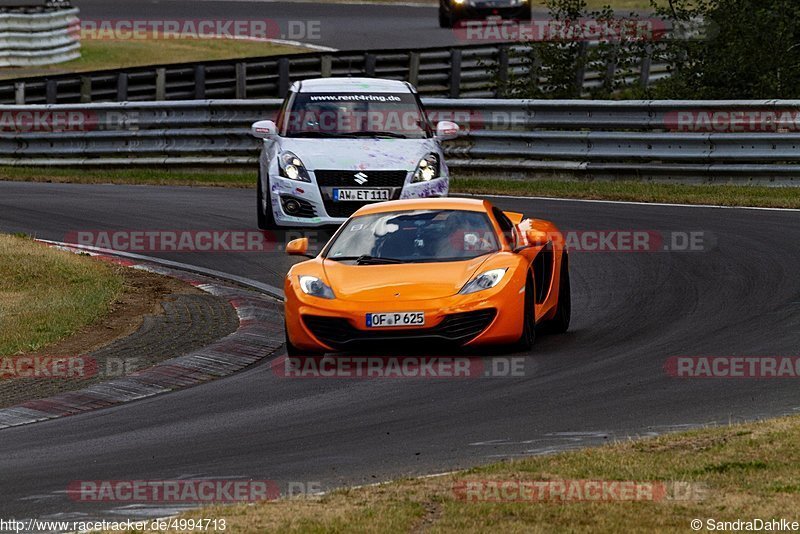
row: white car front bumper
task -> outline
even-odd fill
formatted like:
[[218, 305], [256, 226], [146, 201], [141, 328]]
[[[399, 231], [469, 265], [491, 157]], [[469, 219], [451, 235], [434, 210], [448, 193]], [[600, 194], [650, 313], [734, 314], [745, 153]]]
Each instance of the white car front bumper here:
[[[269, 180], [271, 206], [275, 222], [278, 226], [299, 227], [314, 227], [342, 224], [350, 215], [368, 202], [355, 202], [351, 201], [337, 202], [332, 199], [332, 189], [337, 188], [355, 188], [359, 189], [382, 188], [391, 189], [391, 200], [448, 196], [449, 188], [449, 177], [445, 175], [428, 182], [410, 183], [412, 171], [406, 172], [402, 184], [399, 180], [389, 185], [373, 185], [362, 185], [325, 178], [322, 185], [318, 185], [316, 172], [308, 170], [312, 182], [302, 182], [271, 174]], [[383, 171], [364, 171], [369, 176]], [[351, 175], [359, 171], [341, 171], [341, 173]]]

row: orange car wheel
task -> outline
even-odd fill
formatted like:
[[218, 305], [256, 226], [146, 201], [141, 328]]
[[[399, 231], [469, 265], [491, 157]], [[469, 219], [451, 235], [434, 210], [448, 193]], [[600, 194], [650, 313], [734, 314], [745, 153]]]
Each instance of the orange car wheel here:
[[529, 351], [533, 346], [535, 341], [536, 333], [534, 305], [535, 293], [535, 289], [533, 280], [529, 273], [525, 289], [524, 307], [523, 316], [523, 329], [521, 335], [514, 348], [518, 351]]
[[568, 257], [565, 252], [561, 264], [561, 271], [559, 281], [559, 289], [557, 309], [553, 319], [545, 322], [543, 325], [548, 333], [558, 334], [565, 333], [569, 328], [571, 317], [571, 293], [568, 261]]

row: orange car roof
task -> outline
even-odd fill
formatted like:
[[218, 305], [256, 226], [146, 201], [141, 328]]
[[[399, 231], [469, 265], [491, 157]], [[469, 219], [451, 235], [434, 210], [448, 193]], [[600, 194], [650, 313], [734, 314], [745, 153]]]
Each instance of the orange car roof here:
[[491, 210], [491, 204], [486, 200], [444, 197], [446, 198], [430, 198], [387, 201], [368, 205], [361, 208], [354, 213], [354, 216], [395, 211], [402, 211], [424, 209], [456, 210], [486, 212]]

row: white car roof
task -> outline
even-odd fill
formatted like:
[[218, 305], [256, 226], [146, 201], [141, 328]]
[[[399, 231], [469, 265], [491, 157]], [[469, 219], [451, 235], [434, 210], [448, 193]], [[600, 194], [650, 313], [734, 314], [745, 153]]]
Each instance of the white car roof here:
[[331, 92], [362, 92], [366, 91], [378, 93], [411, 93], [412, 91], [406, 83], [401, 81], [372, 78], [355, 77], [341, 78], [330, 77], [332, 78], [322, 78], [310, 79], [295, 83], [292, 90], [304, 93]]

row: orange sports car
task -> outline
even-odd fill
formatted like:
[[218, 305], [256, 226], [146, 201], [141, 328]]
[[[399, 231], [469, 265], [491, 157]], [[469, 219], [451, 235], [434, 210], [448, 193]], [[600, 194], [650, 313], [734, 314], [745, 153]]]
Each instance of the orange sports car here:
[[[567, 331], [571, 315], [568, 258], [563, 236], [550, 221], [523, 218], [522, 214], [501, 211], [486, 200], [443, 198], [393, 201], [367, 205], [358, 210], [338, 230], [315, 258], [292, 266], [285, 280], [286, 347], [290, 356], [355, 350], [393, 348], [404, 342], [427, 347], [434, 341], [461, 346], [508, 345], [524, 351], [533, 345], [537, 326], [559, 333]], [[287, 254], [308, 256], [308, 238], [291, 241], [286, 248]]]

